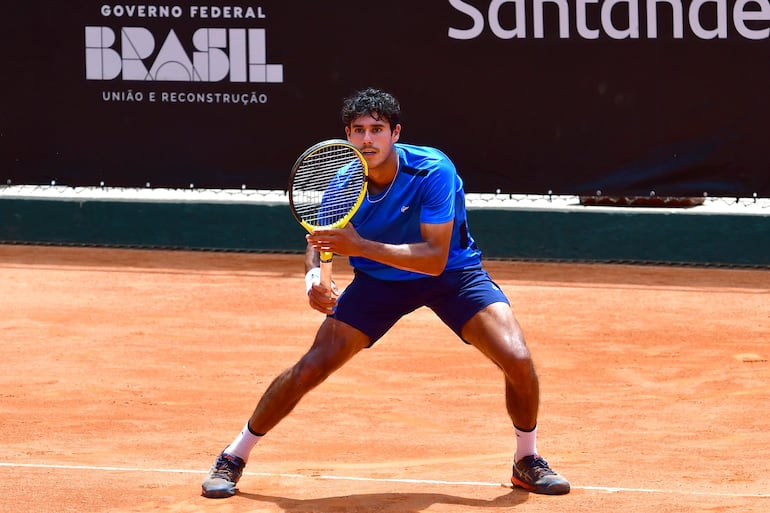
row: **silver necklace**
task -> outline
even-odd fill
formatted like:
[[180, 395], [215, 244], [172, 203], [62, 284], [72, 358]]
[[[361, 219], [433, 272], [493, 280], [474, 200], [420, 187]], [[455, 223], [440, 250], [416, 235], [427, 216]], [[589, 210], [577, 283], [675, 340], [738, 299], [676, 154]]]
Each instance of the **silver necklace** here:
[[383, 200], [387, 196], [394, 184], [400, 170], [400, 164], [393, 179], [385, 191], [376, 199], [372, 199], [372, 197], [367, 189], [367, 200], [371, 203], [377, 203]]

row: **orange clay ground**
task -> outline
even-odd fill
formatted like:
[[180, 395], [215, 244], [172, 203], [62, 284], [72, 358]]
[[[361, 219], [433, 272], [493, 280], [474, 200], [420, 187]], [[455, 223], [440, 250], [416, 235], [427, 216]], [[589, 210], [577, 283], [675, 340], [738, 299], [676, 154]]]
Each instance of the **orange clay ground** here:
[[[512, 429], [504, 409], [500, 372], [423, 308], [403, 320], [373, 348], [365, 351], [312, 393], [255, 449], [235, 497], [219, 501], [200, 497], [200, 483], [215, 456], [237, 434], [270, 380], [307, 350], [322, 316], [306, 306], [301, 256], [18, 246], [0, 246], [0, 512], [278, 512], [301, 513], [531, 512], [564, 513], [769, 512], [770, 503], [770, 271], [487, 261], [487, 268], [509, 296], [539, 368], [542, 393], [538, 449], [574, 488], [568, 496], [545, 497], [507, 488], [514, 445]], [[352, 275], [343, 258], [335, 260], [336, 281], [344, 287]]]

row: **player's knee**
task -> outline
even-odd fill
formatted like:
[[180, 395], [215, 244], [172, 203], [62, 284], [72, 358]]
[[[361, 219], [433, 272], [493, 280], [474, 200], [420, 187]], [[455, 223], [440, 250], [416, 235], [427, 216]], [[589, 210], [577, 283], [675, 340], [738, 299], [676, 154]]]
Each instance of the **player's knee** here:
[[507, 381], [518, 390], [530, 390], [538, 383], [538, 377], [534, 365], [531, 358], [514, 358], [507, 361], [501, 368]]
[[509, 335], [505, 339], [505, 341], [502, 345], [504, 356], [511, 360], [525, 363], [531, 360], [531, 355], [523, 335], [520, 331]]
[[523, 338], [517, 338], [507, 343], [505, 352], [501, 357], [500, 362], [502, 366], [518, 372], [530, 372], [534, 367], [532, 358]]
[[530, 355], [513, 354], [507, 356], [502, 362], [503, 369], [507, 371], [508, 374], [524, 374], [534, 372], [534, 365]]

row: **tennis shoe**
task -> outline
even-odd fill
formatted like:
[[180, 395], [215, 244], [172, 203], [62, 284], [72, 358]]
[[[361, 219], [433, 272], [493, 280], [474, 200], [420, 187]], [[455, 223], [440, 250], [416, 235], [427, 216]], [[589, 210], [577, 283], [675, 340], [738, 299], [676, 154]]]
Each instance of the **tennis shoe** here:
[[546, 460], [537, 455], [523, 457], [520, 461], [513, 463], [513, 474], [511, 480], [512, 484], [538, 494], [555, 495], [567, 494], [570, 490], [570, 484], [566, 479], [551, 469]]
[[239, 457], [227, 454], [222, 452], [217, 458], [208, 473], [202, 484], [202, 496], [209, 498], [225, 498], [233, 496], [236, 492], [236, 485], [242, 475], [245, 465], [245, 461]]

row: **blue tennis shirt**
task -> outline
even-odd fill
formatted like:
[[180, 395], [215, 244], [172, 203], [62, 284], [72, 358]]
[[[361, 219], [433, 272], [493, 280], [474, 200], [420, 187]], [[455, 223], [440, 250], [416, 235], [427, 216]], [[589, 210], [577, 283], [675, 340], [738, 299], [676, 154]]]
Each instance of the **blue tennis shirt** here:
[[[450, 249], [445, 270], [454, 270], [479, 267], [481, 263], [481, 253], [468, 229], [463, 183], [452, 161], [442, 152], [434, 148], [397, 143], [395, 147], [399, 157], [399, 167], [394, 181], [388, 188], [376, 195], [366, 197], [359, 209], [350, 221], [361, 236], [367, 239], [392, 244], [422, 242], [420, 223], [439, 224], [454, 220]], [[356, 269], [381, 280], [409, 280], [427, 277], [424, 274], [398, 269], [361, 257], [349, 257], [350, 264]]]

